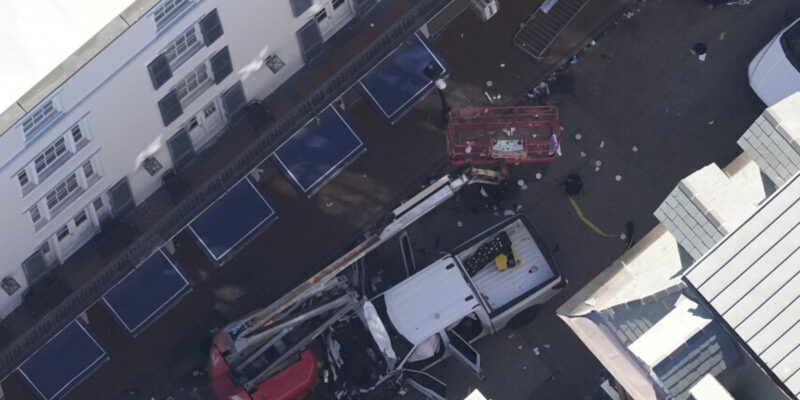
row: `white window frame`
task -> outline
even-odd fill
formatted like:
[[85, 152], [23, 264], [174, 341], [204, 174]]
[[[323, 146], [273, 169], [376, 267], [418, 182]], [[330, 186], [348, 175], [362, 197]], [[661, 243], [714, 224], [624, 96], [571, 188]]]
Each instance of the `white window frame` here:
[[162, 31], [172, 23], [177, 20], [179, 16], [184, 14], [184, 12], [190, 8], [197, 0], [162, 0], [158, 5], [153, 8], [152, 15], [157, 31]]
[[48, 126], [59, 117], [62, 113], [58, 106], [55, 98], [51, 97], [41, 103], [30, 112], [27, 115], [20, 124], [26, 143], [31, 141], [36, 137]]
[[61, 136], [54, 142], [47, 147], [36, 156], [33, 161], [34, 169], [38, 177], [42, 177], [52, 171], [53, 167], [71, 156], [71, 152], [67, 145], [67, 141], [65, 136]]
[[[58, 210], [64, 207], [69, 199], [76, 193], [84, 189], [78, 180], [78, 175], [77, 171], [74, 171], [61, 181], [45, 195], [45, 203], [50, 212], [51, 216], [56, 214]], [[55, 199], [53, 204], [51, 206], [51, 199]]]
[[[25, 191], [25, 189], [36, 185], [34, 183], [31, 175], [28, 171], [27, 168], [23, 168], [22, 170], [18, 171], [15, 177], [20, 187]], [[25, 183], [22, 182], [21, 176], [25, 177]]]
[[192, 24], [189, 28], [182, 32], [166, 46], [161, 52], [167, 60], [171, 69], [174, 71], [204, 47], [202, 37], [196, 24]]
[[39, 209], [38, 204], [34, 204], [29, 210], [28, 212], [33, 224], [35, 225], [39, 223], [43, 218]]
[[215, 84], [210, 70], [208, 61], [205, 60], [181, 79], [174, 87], [175, 91], [180, 103], [184, 108], [188, 105], [207, 89]]

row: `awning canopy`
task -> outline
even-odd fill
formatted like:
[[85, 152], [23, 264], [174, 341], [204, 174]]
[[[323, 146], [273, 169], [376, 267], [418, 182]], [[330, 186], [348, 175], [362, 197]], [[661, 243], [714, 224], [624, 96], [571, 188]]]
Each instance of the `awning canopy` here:
[[315, 193], [365, 151], [364, 141], [356, 132], [351, 122], [344, 113], [335, 106], [331, 105], [310, 121], [277, 149], [275, 153], [275, 159], [281, 169], [295, 188], [307, 197], [311, 197]]
[[103, 346], [80, 320], [75, 320], [58, 333], [24, 362], [18, 368], [19, 375], [35, 394], [44, 400], [48, 400], [61, 398], [90, 375], [104, 362], [108, 359], [107, 354]]
[[162, 249], [153, 254], [119, 282], [102, 298], [102, 302], [121, 327], [134, 337], [178, 301], [182, 297], [191, 291], [191, 284], [186, 274], [178, 264]]
[[359, 87], [364, 97], [371, 105], [389, 124], [393, 124], [398, 120], [433, 87], [436, 79], [445, 77], [449, 75], [449, 68], [442, 57], [420, 32], [417, 32], [385, 58], [360, 80]]
[[277, 212], [257, 183], [247, 176], [236, 184], [195, 218], [188, 226], [189, 230], [194, 235], [203, 251], [218, 265], [222, 265], [261, 230], [266, 227], [277, 218]]

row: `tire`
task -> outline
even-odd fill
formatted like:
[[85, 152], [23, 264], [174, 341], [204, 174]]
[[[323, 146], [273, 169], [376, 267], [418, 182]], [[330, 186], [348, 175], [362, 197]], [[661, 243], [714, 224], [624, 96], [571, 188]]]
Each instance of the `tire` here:
[[510, 319], [506, 326], [512, 329], [518, 329], [523, 327], [529, 324], [535, 319], [538, 314], [540, 307], [539, 305], [534, 305], [522, 311]]

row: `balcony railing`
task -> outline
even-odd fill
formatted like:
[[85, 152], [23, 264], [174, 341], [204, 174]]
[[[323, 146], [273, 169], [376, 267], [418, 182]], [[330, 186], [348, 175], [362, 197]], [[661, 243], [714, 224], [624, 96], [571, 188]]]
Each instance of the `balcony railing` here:
[[54, 309], [44, 316], [32, 327], [0, 353], [0, 376], [4, 377], [10, 374], [28, 357], [60, 330], [99, 300], [115, 283], [125, 276], [156, 249], [179, 232], [200, 212], [220, 196], [232, 185], [269, 157], [279, 145], [327, 106], [339, 97], [410, 35], [432, 18], [452, 0], [416, 0], [410, 10], [385, 31], [372, 43], [326, 81], [314, 92], [260, 134], [259, 138], [224, 167], [219, 173], [197, 188], [157, 223], [121, 252], [94, 277], [70, 295]]

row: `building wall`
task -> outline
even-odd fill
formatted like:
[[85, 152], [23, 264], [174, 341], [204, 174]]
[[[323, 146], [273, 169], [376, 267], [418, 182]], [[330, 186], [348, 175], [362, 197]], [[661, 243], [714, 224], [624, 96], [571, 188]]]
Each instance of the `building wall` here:
[[[112, 185], [124, 178], [128, 179], [136, 204], [142, 202], [160, 186], [162, 173], [173, 166], [167, 142], [180, 128], [228, 89], [241, 82], [246, 99], [263, 98], [299, 70], [304, 64], [296, 33], [324, 7], [333, 12], [331, 1], [346, 7], [339, 28], [350, 19], [346, 10], [352, 9], [350, 1], [314, 0], [314, 5], [299, 16], [294, 16], [289, 0], [189, 0], [193, 4], [167, 26], [157, 31], [152, 11], [129, 27], [114, 41], [54, 92], [52, 105], [62, 112], [26, 143], [23, 121], [38, 110], [32, 110], [14, 127], [0, 137], [0, 201], [5, 206], [0, 209], [0, 254], [4, 255], [0, 267], [0, 278], [11, 277], [22, 286], [11, 295], [0, 289], [0, 317], [4, 316], [20, 303], [28, 281], [20, 264], [44, 245], [50, 247], [44, 258], [49, 263], [60, 263], [80, 246], [80, 242], [68, 249], [69, 236], [62, 242], [55, 237], [61, 227], [68, 223], [73, 231], [85, 231], [84, 241], [99, 230], [100, 220], [110, 209], [106, 193]], [[147, 67], [170, 43], [214, 9], [218, 13], [224, 33], [210, 45], [202, 47], [173, 71], [172, 77], [156, 90]], [[227, 46], [234, 71], [217, 84], [213, 84], [184, 106], [183, 114], [165, 126], [157, 103], [186, 75]], [[34, 158], [63, 137], [67, 152], [47, 172], [38, 184], [21, 189], [17, 174], [25, 168], [28, 181], [36, 181]], [[64, 206], [53, 207], [56, 213], [48, 216], [47, 194], [76, 171], [81, 194], [68, 196]], [[275, 74], [264, 65], [264, 58], [276, 53], [286, 65]], [[143, 167], [143, 162], [148, 156], [157, 159], [164, 167], [152, 177]], [[86, 139], [77, 147], [72, 145], [71, 133], [76, 124]], [[95, 176], [84, 180], [83, 164], [89, 159]], [[34, 225], [29, 211], [35, 203], [42, 218]], [[86, 220], [77, 228], [75, 218], [86, 212]], [[99, 197], [103, 203], [98, 212], [92, 204]], [[199, 142], [197, 134], [190, 133], [196, 146]]]

